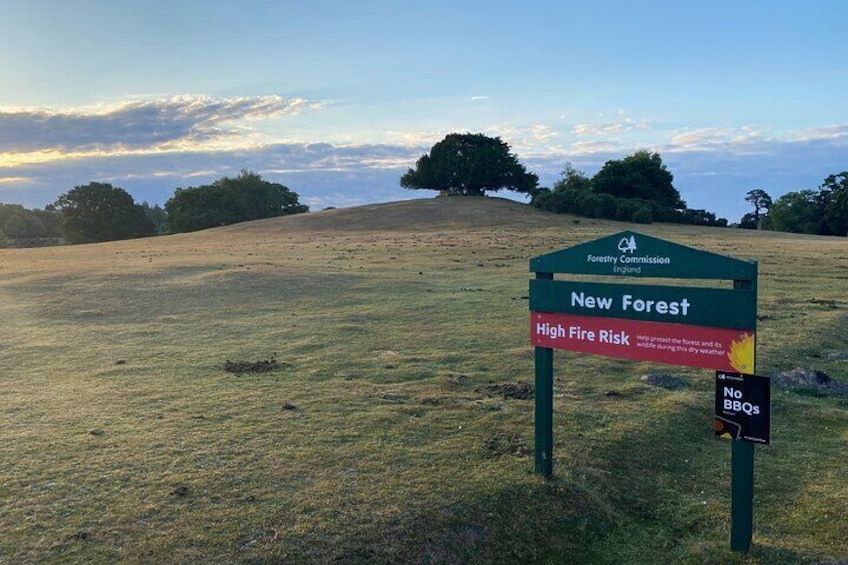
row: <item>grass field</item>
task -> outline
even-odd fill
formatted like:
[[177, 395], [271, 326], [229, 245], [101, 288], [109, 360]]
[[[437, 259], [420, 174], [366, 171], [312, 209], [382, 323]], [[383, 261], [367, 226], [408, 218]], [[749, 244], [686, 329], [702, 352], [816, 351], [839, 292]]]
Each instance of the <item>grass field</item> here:
[[[773, 446], [757, 447], [754, 539], [751, 553], [744, 557], [729, 551], [730, 446], [712, 435], [713, 373], [706, 371], [565, 353], [556, 354], [554, 479], [546, 482], [533, 474], [533, 400], [503, 397], [503, 386], [533, 381], [533, 354], [528, 335], [528, 261], [533, 256], [627, 229], [633, 226], [546, 214], [506, 200], [459, 198], [413, 201], [268, 220], [190, 234], [95, 245], [0, 252], [0, 563], [817, 563], [848, 562], [847, 398], [773, 390]], [[770, 374], [800, 366], [820, 371], [848, 384], [848, 239], [653, 224], [635, 230], [699, 248], [760, 262], [758, 373]], [[690, 386], [674, 391], [645, 385], [642, 376], [659, 372], [684, 377]], [[236, 373], [225, 371], [227, 362], [276, 362], [271, 371]]]

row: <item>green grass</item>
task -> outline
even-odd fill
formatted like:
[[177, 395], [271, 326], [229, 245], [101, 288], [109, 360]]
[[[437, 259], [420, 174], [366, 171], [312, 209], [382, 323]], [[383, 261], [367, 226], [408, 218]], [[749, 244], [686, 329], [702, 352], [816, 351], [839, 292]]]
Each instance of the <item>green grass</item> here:
[[[0, 250], [0, 562], [325, 563], [799, 563], [848, 559], [848, 490], [843, 473], [848, 417], [845, 399], [773, 391], [773, 446], [757, 447], [754, 544], [745, 558], [729, 551], [729, 444], [712, 438], [713, 377], [708, 371], [556, 353], [554, 479], [546, 482], [533, 474], [533, 401], [499, 398], [487, 385], [533, 381], [527, 303], [529, 258], [631, 226], [549, 215], [495, 199], [436, 199], [286, 218], [164, 238], [65, 248]], [[760, 260], [758, 373], [804, 366], [848, 382], [848, 277], [848, 240], [672, 226], [639, 226], [636, 230], [715, 252]], [[280, 364], [274, 372], [236, 375], [223, 371], [226, 360], [273, 360]], [[647, 386], [639, 378], [652, 371], [684, 376], [691, 386], [674, 392]]]

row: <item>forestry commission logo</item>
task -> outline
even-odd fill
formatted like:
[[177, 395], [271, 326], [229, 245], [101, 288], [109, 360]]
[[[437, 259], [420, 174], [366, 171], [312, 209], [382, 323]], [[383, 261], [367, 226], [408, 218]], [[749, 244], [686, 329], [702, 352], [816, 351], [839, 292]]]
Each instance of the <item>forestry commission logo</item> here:
[[[656, 272], [653, 266], [668, 265], [672, 264], [672, 258], [664, 254], [668, 251], [661, 251], [662, 255], [653, 254], [646, 254], [646, 246], [649, 253], [651, 247], [650, 240], [640, 239], [642, 246], [641, 253], [639, 252], [636, 237], [631, 232], [614, 236], [604, 246], [605, 253], [592, 252], [596, 248], [591, 248], [586, 255], [586, 263], [608, 264], [611, 274], [622, 275], [638, 275], [645, 276]], [[609, 253], [608, 248], [614, 246], [617, 252]], [[643, 271], [643, 266], [646, 266], [653, 271]]]
[[636, 241], [635, 240], [635, 236], [631, 235], [630, 237], [623, 237], [618, 244], [618, 250], [623, 253], [628, 253], [633, 254], [637, 249]]

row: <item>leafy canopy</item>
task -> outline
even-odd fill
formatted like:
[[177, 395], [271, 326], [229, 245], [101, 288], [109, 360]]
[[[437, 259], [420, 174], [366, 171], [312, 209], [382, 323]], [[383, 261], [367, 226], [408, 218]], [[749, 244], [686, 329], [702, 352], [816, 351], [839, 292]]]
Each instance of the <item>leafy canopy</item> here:
[[822, 221], [822, 211], [817, 193], [812, 190], [801, 190], [803, 191], [790, 192], [783, 195], [772, 205], [769, 214], [771, 228], [778, 231], [815, 234], [820, 232]]
[[86, 185], [78, 186], [59, 197], [52, 206], [61, 213], [60, 229], [67, 243], [88, 243], [144, 237], [154, 235], [154, 229], [141, 207], [135, 204], [132, 196], [124, 190], [107, 183], [93, 182]]
[[60, 215], [55, 211], [35, 209], [31, 210], [17, 204], [8, 204], [0, 203], [0, 231], [6, 236], [7, 240], [14, 240], [15, 244], [21, 246], [31, 246], [43, 243], [52, 243], [52, 239], [61, 237], [59, 229]]
[[419, 158], [414, 169], [410, 169], [400, 178], [400, 185], [405, 188], [438, 190], [447, 195], [484, 195], [485, 192], [505, 189], [523, 193], [531, 193], [538, 187], [538, 177], [532, 173], [528, 173], [511, 152], [509, 145], [498, 137], [493, 138], [480, 134], [466, 134], [451, 133], [431, 148], [430, 153]]
[[843, 172], [827, 176], [820, 188], [821, 199], [824, 210], [824, 222], [827, 233], [831, 235], [848, 236], [848, 170]]
[[659, 153], [652, 153], [642, 150], [620, 160], [608, 160], [601, 169], [591, 180], [592, 189], [596, 192], [609, 194], [619, 198], [639, 199], [651, 202], [658, 206], [681, 210], [687, 206], [673, 185], [673, 175], [666, 168]]
[[765, 191], [761, 189], [752, 189], [746, 195], [745, 200], [754, 206], [754, 215], [758, 220], [763, 210], [768, 214], [768, 209], [772, 206], [773, 202], [771, 196]]
[[167, 215], [166, 230], [171, 233], [186, 232], [227, 225], [240, 222], [298, 213], [308, 212], [308, 207], [299, 203], [297, 193], [291, 191], [284, 185], [263, 180], [260, 175], [247, 170], [242, 170], [237, 178], [224, 177], [209, 185], [176, 189], [175, 194], [164, 204]]
[[848, 236], [848, 171], [827, 176], [818, 190], [804, 190], [786, 193], [772, 204], [768, 216], [771, 230], [824, 235]]
[[543, 188], [533, 192], [531, 204], [541, 209], [557, 213], [567, 213], [594, 218], [604, 218], [639, 223], [648, 223], [659, 221], [697, 225], [726, 226], [728, 221], [706, 210], [685, 208], [685, 203], [672, 183], [673, 175], [666, 169], [659, 154], [639, 151], [621, 160], [607, 161], [603, 167], [592, 179], [568, 163], [552, 190]]

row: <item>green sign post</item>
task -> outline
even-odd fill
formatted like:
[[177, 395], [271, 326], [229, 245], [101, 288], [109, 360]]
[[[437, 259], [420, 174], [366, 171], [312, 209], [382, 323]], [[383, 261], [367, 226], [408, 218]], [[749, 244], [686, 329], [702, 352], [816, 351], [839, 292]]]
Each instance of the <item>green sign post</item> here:
[[[530, 271], [536, 275], [530, 282], [531, 341], [535, 348], [535, 471], [549, 479], [553, 472], [553, 353], [555, 349], [591, 353], [625, 359], [643, 360], [743, 373], [754, 373], [757, 293], [757, 264], [704, 251], [630, 231], [626, 231], [530, 259]], [[754, 445], [748, 441], [733, 439], [731, 453], [731, 548], [739, 553], [749, 551], [753, 528], [753, 487]], [[555, 274], [650, 278], [719, 280], [732, 281], [732, 289], [590, 282], [583, 280], [555, 280]]]

